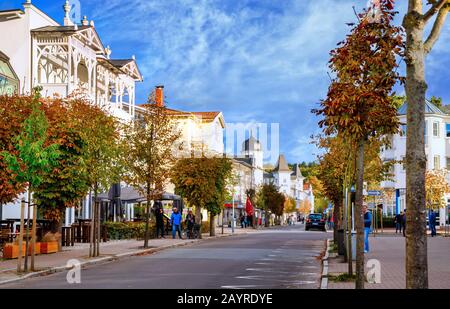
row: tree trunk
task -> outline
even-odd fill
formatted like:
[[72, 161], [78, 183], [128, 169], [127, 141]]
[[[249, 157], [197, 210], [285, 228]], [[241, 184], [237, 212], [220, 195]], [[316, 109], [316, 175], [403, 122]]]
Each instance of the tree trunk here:
[[347, 242], [348, 246], [347, 250], [348, 268], [348, 273], [351, 277], [353, 274], [353, 268], [352, 237], [352, 202], [351, 189], [347, 188], [348, 192], [347, 193], [347, 205], [344, 206], [347, 208], [347, 223], [346, 221], [347, 227]]
[[94, 243], [95, 237], [95, 224], [97, 196], [97, 185], [94, 185], [94, 201], [91, 205], [90, 210], [91, 216], [90, 235], [89, 258], [90, 257], [94, 257], [95, 255], [95, 247]]
[[197, 206], [195, 208], [195, 219], [196, 223], [200, 225], [199, 235], [198, 235], [200, 240], [202, 237], [201, 225], [202, 225], [201, 211], [201, 207]]
[[342, 205], [343, 201], [337, 201], [334, 203], [333, 214], [332, 213], [333, 221], [333, 235], [334, 243], [337, 244], [338, 240], [338, 230], [340, 227], [340, 222], [341, 222], [340, 218], [340, 214], [342, 207]]
[[210, 236], [216, 236], [215, 231], [215, 224], [214, 219], [215, 221], [215, 216], [210, 211]]
[[33, 212], [32, 231], [31, 250], [31, 262], [30, 269], [31, 271], [35, 271], [35, 254], [36, 236], [36, 227], [37, 221], [36, 223], [37, 217], [36, 219], [37, 213], [37, 205], [34, 205], [33, 208]]
[[363, 201], [363, 192], [364, 170], [364, 138], [361, 138], [358, 144], [358, 151], [356, 176], [357, 178], [356, 182], [355, 209], [354, 213], [355, 219], [356, 231], [357, 233], [356, 242], [356, 289], [364, 289], [365, 276], [364, 271], [364, 215], [362, 211]]
[[150, 202], [151, 202], [149, 198], [147, 196], [146, 214], [145, 218], [146, 218], [145, 226], [144, 241], [144, 248], [148, 248], [149, 236], [149, 228], [150, 210]]
[[23, 198], [21, 201], [21, 209], [20, 214], [21, 212], [20, 219], [20, 227], [18, 245], [19, 245], [18, 252], [17, 271], [19, 273], [23, 272], [22, 271], [22, 266], [23, 242], [24, 219], [25, 202]]
[[428, 287], [426, 220], [425, 184], [426, 162], [424, 133], [425, 125], [425, 98], [427, 87], [425, 80], [423, 37], [424, 31], [424, 23], [418, 15], [422, 12], [417, 12], [410, 2], [410, 9], [404, 20], [404, 25], [407, 34], [406, 47], [406, 67], [407, 74], [405, 88], [408, 103], [407, 116], [406, 165], [406, 216], [407, 220], [406, 229], [406, 288], [415, 289], [424, 289]]
[[99, 256], [100, 254], [100, 249], [101, 231], [101, 203], [97, 203], [97, 216], [96, 220], [97, 222], [96, 229], [97, 227], [96, 248], [96, 256]]
[[26, 237], [25, 242], [25, 250], [24, 267], [24, 271], [27, 272], [28, 272], [28, 264], [29, 244], [29, 239], [30, 231], [29, 227], [30, 221], [30, 207], [31, 203], [30, 194], [30, 189], [28, 189], [28, 196], [27, 213], [27, 217], [26, 221], [27, 225], [25, 233]]

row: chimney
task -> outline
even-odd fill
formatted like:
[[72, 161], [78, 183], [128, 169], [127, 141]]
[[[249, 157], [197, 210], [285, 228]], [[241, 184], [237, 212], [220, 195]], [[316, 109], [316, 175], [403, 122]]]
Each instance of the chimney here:
[[89, 22], [86, 15], [85, 14], [82, 21], [82, 25], [84, 26], [88, 26], [89, 24]]
[[156, 106], [160, 107], [164, 107], [164, 86], [160, 85], [155, 87], [155, 100]]

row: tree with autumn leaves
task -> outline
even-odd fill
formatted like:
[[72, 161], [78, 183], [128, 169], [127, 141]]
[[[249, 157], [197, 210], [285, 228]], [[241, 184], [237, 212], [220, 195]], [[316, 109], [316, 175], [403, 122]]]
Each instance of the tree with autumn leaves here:
[[[285, 195], [280, 192], [278, 187], [272, 183], [267, 184], [263, 184], [258, 192], [257, 202], [258, 208], [263, 209], [267, 215], [269, 212], [275, 214], [276, 217], [282, 216], [286, 205], [286, 202], [289, 203], [289, 199], [287, 199]], [[265, 225], [269, 227], [269, 221], [266, 215]]]
[[[52, 164], [44, 164], [49, 168], [40, 168], [38, 172], [32, 172], [35, 178], [39, 176], [39, 183], [34, 182], [29, 192], [33, 191], [33, 201], [45, 218], [49, 219], [53, 222], [52, 229], [54, 233], [60, 231], [64, 212], [67, 207], [72, 207], [78, 204], [82, 198], [86, 196], [90, 189], [94, 190], [94, 195], [98, 194], [100, 190], [107, 190], [112, 182], [119, 182], [121, 173], [119, 156], [120, 152], [118, 145], [119, 129], [117, 120], [113, 117], [108, 115], [101, 107], [92, 105], [89, 101], [82, 97], [56, 98], [40, 98], [37, 91], [35, 96], [0, 96], [0, 112], [2, 116], [0, 123], [1, 137], [1, 149], [6, 156], [1, 156], [0, 164], [4, 165], [8, 164], [9, 169], [2, 169], [1, 178], [1, 199], [3, 203], [11, 202], [28, 187], [28, 182], [16, 172], [18, 162], [21, 170], [26, 166], [20, 163], [22, 152], [19, 148], [27, 145], [14, 143], [16, 139], [27, 133], [24, 129], [28, 117], [34, 113], [42, 124], [39, 134], [40, 139], [34, 138], [29, 147], [36, 156], [42, 156], [46, 153], [37, 149], [34, 144], [38, 143], [44, 149], [51, 146], [58, 153], [58, 157], [52, 156]], [[95, 227], [99, 236], [99, 217], [98, 214]], [[99, 208], [95, 208], [93, 214], [99, 213]], [[98, 252], [98, 240], [96, 246], [92, 244], [92, 250], [96, 247]], [[32, 126], [37, 130], [36, 124]]]
[[364, 288], [364, 216], [362, 212], [363, 198], [364, 166], [364, 149], [369, 139], [397, 133], [398, 125], [397, 110], [392, 98], [393, 87], [400, 79], [397, 69], [398, 65], [396, 57], [403, 56], [403, 42], [402, 29], [393, 25], [394, 12], [392, 0], [380, 0], [378, 9], [378, 19], [368, 18], [373, 15], [372, 9], [367, 9], [358, 15], [358, 23], [354, 25], [345, 41], [339, 43], [337, 48], [331, 52], [330, 69], [335, 75], [328, 90], [327, 98], [321, 102], [321, 108], [315, 111], [317, 115], [324, 116], [319, 125], [323, 128], [326, 135], [334, 135], [339, 134], [356, 143], [356, 204], [355, 217], [357, 234], [356, 249], [356, 288]]
[[215, 227], [214, 222], [215, 216], [221, 211], [227, 195], [229, 195], [229, 185], [232, 181], [232, 164], [231, 159], [219, 157], [193, 157], [182, 158], [177, 161], [172, 168], [171, 180], [175, 187], [175, 192], [183, 197], [191, 207], [195, 207], [196, 213], [196, 223], [201, 225], [201, 209], [207, 209], [210, 215], [210, 235], [213, 236]]
[[151, 206], [151, 202], [162, 198], [166, 184], [169, 182], [171, 170], [176, 158], [174, 153], [175, 149], [175, 143], [179, 139], [180, 134], [172, 117], [168, 113], [166, 108], [155, 104], [153, 99], [154, 95], [151, 95], [147, 104], [143, 106], [144, 110], [138, 119], [127, 126], [125, 132], [125, 137], [123, 141], [126, 152], [126, 157], [123, 161], [128, 170], [124, 175], [125, 180], [136, 188], [136, 190], [146, 197], [146, 214], [144, 238], [144, 248], [148, 248], [149, 234], [149, 223]]
[[436, 170], [434, 169], [426, 172], [425, 182], [426, 186], [426, 205], [427, 209], [431, 210], [435, 210], [441, 208], [445, 208], [447, 204], [446, 205], [445, 194], [450, 193], [450, 188], [447, 182], [448, 171], [445, 169]]

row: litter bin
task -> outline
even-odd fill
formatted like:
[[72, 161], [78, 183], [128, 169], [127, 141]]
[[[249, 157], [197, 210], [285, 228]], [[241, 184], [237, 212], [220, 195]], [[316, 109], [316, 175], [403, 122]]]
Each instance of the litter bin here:
[[345, 255], [345, 251], [344, 236], [344, 229], [339, 229], [337, 234], [337, 238], [338, 254], [341, 255]]

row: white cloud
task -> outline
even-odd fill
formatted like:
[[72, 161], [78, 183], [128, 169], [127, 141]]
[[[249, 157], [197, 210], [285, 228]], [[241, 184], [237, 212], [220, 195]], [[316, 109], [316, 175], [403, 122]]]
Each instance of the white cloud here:
[[317, 119], [309, 112], [325, 96], [328, 85], [327, 66], [330, 50], [335, 48], [337, 42], [345, 38], [349, 28], [346, 23], [356, 21], [352, 6], [360, 8], [365, 5], [365, 1], [355, 0], [316, 0], [312, 1], [288, 0], [279, 1], [267, 0], [252, 1], [248, 0], [231, 1], [227, 0], [129, 0], [125, 6], [123, 0], [109, 0], [93, 7], [92, 14], [105, 42], [113, 47], [113, 57], [124, 57], [132, 50], [146, 79], [145, 87], [140, 87], [138, 98], [145, 98], [152, 85], [165, 84], [168, 101], [173, 107], [194, 110], [222, 110], [228, 122], [245, 122], [250, 121], [270, 123], [275, 122], [280, 123], [281, 137], [281, 147], [290, 160], [299, 160], [308, 156], [313, 159], [314, 146], [309, 144], [309, 136], [317, 131]]

